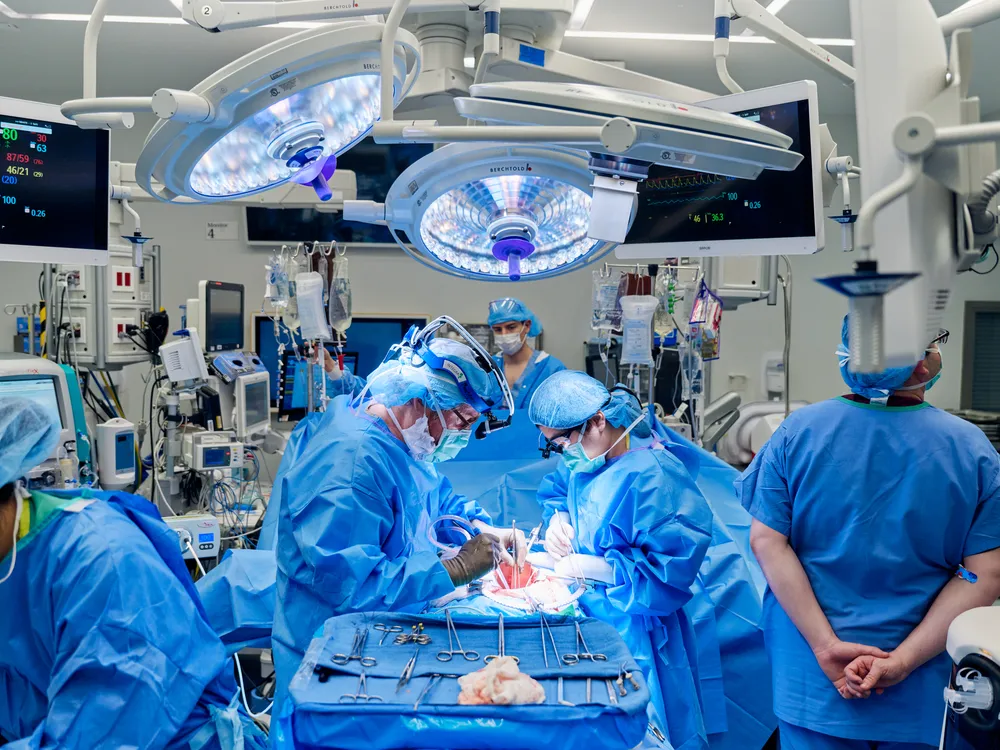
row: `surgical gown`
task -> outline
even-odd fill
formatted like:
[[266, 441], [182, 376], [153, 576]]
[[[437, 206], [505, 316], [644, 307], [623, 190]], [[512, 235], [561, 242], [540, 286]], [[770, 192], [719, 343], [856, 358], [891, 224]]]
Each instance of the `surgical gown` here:
[[278, 568], [273, 650], [277, 680], [277, 708], [315, 632], [330, 617], [351, 612], [416, 610], [455, 589], [428, 538], [429, 520], [447, 514], [489, 523], [489, 517], [478, 504], [458, 495], [429, 465], [413, 460], [403, 442], [394, 437], [381, 421], [354, 410], [349, 397], [343, 396], [331, 402], [329, 410], [309, 428], [310, 440], [297, 440], [294, 450], [286, 449], [280, 481], [281, 496], [276, 549]]
[[[566, 369], [564, 364], [556, 358], [544, 352], [535, 350], [523, 372], [516, 382], [508, 384], [515, 402], [515, 408], [519, 410], [526, 410], [533, 395], [542, 382], [555, 373]], [[504, 369], [503, 356], [496, 356], [495, 360], [500, 368]]]
[[[762, 523], [786, 536], [805, 569], [816, 596], [836, 634], [842, 639], [894, 650], [919, 623], [965, 557], [1000, 547], [1000, 457], [979, 428], [928, 404], [910, 407], [878, 407], [836, 398], [804, 408], [788, 416], [736, 485], [742, 504]], [[780, 720], [815, 732], [848, 739], [937, 745], [941, 729], [942, 691], [950, 676], [950, 658], [944, 652], [913, 672], [904, 682], [866, 700], [844, 701], [821, 671], [805, 640], [768, 589], [764, 603], [764, 627], [773, 673], [776, 714]]]
[[[174, 533], [160, 521], [153, 505], [125, 493], [83, 491], [34, 495], [28, 504], [30, 533], [19, 541], [14, 575], [0, 587], [4, 603], [0, 623], [0, 734], [9, 741], [4, 750], [55, 748], [188, 748], [195, 750], [266, 747], [266, 739], [236, 704], [237, 688], [225, 650], [208, 623], [186, 571]], [[0, 565], [6, 572], [9, 556]]]
[[[708, 747], [697, 661], [698, 649], [692, 623], [684, 608], [692, 598], [692, 589], [712, 538], [712, 514], [705, 499], [681, 461], [660, 446], [635, 449], [609, 462], [597, 472], [547, 477], [538, 493], [548, 519], [556, 511], [568, 512], [576, 535], [575, 547], [578, 553], [602, 556], [613, 568], [616, 583], [590, 591], [579, 600], [586, 613], [615, 626], [644, 671], [652, 693], [651, 712], [675, 750], [694, 750]], [[553, 487], [565, 481], [565, 491]]]

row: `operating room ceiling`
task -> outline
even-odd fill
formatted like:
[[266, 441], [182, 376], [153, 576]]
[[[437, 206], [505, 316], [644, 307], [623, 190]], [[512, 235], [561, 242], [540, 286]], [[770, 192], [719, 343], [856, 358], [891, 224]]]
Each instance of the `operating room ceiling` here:
[[[155, 23], [107, 23], [103, 29], [99, 53], [99, 94], [106, 96], [147, 96], [158, 87], [189, 88], [225, 64], [267, 42], [297, 30], [277, 27], [236, 31], [212, 35], [181, 23], [171, 0], [111, 0], [109, 14], [154, 19]], [[622, 62], [627, 68], [720, 94], [725, 93], [716, 76], [710, 39], [713, 28], [711, 0], [593, 0], [593, 8], [580, 31], [569, 30], [562, 50], [592, 59]], [[8, 73], [0, 82], [0, 95], [58, 102], [80, 96], [82, 86], [81, 61], [85, 20], [93, 6], [93, 0], [0, 0], [0, 62]], [[730, 72], [747, 89], [808, 77], [818, 82], [823, 116], [841, 116], [853, 113], [853, 92], [825, 71], [778, 45], [736, 42], [731, 53]], [[850, 38], [848, 0], [792, 0], [780, 11], [780, 17], [806, 36], [834, 41], [828, 50], [850, 62], [852, 48], [835, 42]], [[1000, 88], [989, 85], [992, 73], [1000, 64], [1000, 47], [989, 38], [1000, 33], [1000, 22], [976, 30], [973, 92], [983, 97], [983, 112], [1000, 112]], [[703, 35], [706, 40], [615, 38], [613, 34], [642, 34], [652, 32], [675, 35]], [[939, 15], [960, 6], [963, 0], [932, 0]], [[1, 22], [14, 23], [16, 30], [5, 29]], [[35, 18], [9, 18], [20, 14], [32, 14]], [[740, 35], [744, 28], [738, 23], [733, 34]]]

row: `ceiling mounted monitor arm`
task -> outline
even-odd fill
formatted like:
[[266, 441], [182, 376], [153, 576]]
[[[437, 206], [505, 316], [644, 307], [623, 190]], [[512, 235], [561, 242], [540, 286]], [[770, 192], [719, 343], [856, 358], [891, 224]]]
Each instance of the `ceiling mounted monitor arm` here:
[[[791, 28], [772, 14], [756, 0], [716, 0], [716, 60], [722, 60], [721, 64], [717, 63], [722, 77], [729, 43], [729, 21], [741, 19], [756, 32], [819, 64], [845, 83], [853, 84], [856, 78], [856, 72], [854, 68]], [[719, 33], [724, 30], [725, 53], [720, 54], [721, 43]]]
[[954, 32], [960, 29], [970, 29], [1000, 18], [1000, 0], [982, 0], [976, 4], [963, 7], [943, 16], [939, 20], [943, 34], [948, 37]]

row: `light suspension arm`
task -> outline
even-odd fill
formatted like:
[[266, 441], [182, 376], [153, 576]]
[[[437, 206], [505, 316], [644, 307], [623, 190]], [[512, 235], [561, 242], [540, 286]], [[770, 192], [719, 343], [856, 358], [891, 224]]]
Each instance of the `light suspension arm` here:
[[855, 69], [793, 29], [772, 14], [756, 0], [728, 0], [733, 12], [731, 19], [741, 18], [755, 31], [801, 55], [819, 63], [844, 82], [852, 85], [857, 77]]
[[954, 11], [943, 16], [939, 20], [943, 34], [948, 38], [956, 30], [966, 28], [970, 29], [1000, 18], [1000, 0], [982, 0], [974, 3], [967, 3]]

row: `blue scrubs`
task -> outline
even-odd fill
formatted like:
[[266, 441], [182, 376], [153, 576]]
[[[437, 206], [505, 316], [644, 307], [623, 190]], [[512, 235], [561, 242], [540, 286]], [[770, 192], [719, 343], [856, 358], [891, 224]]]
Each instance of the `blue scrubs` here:
[[[599, 586], [579, 599], [587, 614], [614, 625], [641, 666], [651, 689], [651, 714], [676, 750], [693, 750], [707, 747], [697, 660], [698, 649], [693, 628], [684, 606], [692, 599], [692, 589], [712, 538], [712, 514], [704, 497], [679, 460], [660, 446], [630, 451], [594, 472], [545, 479], [539, 493], [548, 518], [556, 511], [568, 512], [576, 535], [577, 552], [603, 557], [614, 568], [615, 584]], [[564, 493], [552, 487], [561, 481], [566, 481]]]
[[[936, 750], [939, 744], [933, 744], [902, 742], [874, 742], [846, 739], [810, 731], [786, 722], [780, 722], [780, 742], [781, 750]], [[939, 712], [943, 714], [943, 706]], [[939, 724], [942, 717], [938, 716]]]
[[430, 466], [412, 459], [404, 443], [393, 436], [381, 421], [354, 410], [347, 395], [332, 401], [327, 412], [306, 427], [307, 440], [300, 439], [286, 449], [278, 482], [281, 495], [277, 539], [277, 600], [273, 638], [273, 651], [277, 681], [276, 710], [315, 632], [330, 617], [351, 612], [416, 610], [455, 589], [427, 535], [430, 520], [446, 513], [489, 523], [489, 517], [478, 504], [454, 493], [449, 483]]
[[[5, 604], [0, 619], [0, 735], [9, 741], [4, 750], [99, 747], [161, 748], [201, 750], [266, 747], [266, 739], [237, 705], [237, 687], [232, 675], [232, 663], [209, 624], [186, 571], [174, 534], [160, 519], [150, 502], [125, 494], [84, 491], [34, 495], [26, 503], [31, 530], [19, 543], [14, 575], [0, 587]], [[0, 563], [6, 572], [10, 556]]]
[[[509, 383], [510, 389], [515, 402], [515, 408], [519, 410], [528, 408], [531, 398], [543, 381], [555, 373], [566, 369], [565, 365], [559, 360], [544, 352], [535, 350], [522, 374], [515, 383]], [[494, 358], [499, 368], [504, 371], [503, 356], [498, 355]]]
[[[835, 398], [797, 411], [788, 416], [736, 485], [742, 503], [758, 521], [787, 536], [805, 570], [821, 606], [839, 638], [894, 650], [920, 622], [964, 558], [1000, 547], [1000, 457], [980, 429], [928, 404], [910, 407], [880, 407]], [[898, 685], [866, 700], [843, 700], [819, 668], [809, 646], [768, 589], [764, 601], [765, 634], [774, 677], [775, 713], [782, 722], [834, 737], [866, 741], [937, 744], [941, 730], [942, 690], [950, 677], [950, 660], [946, 652], [931, 660]]]

